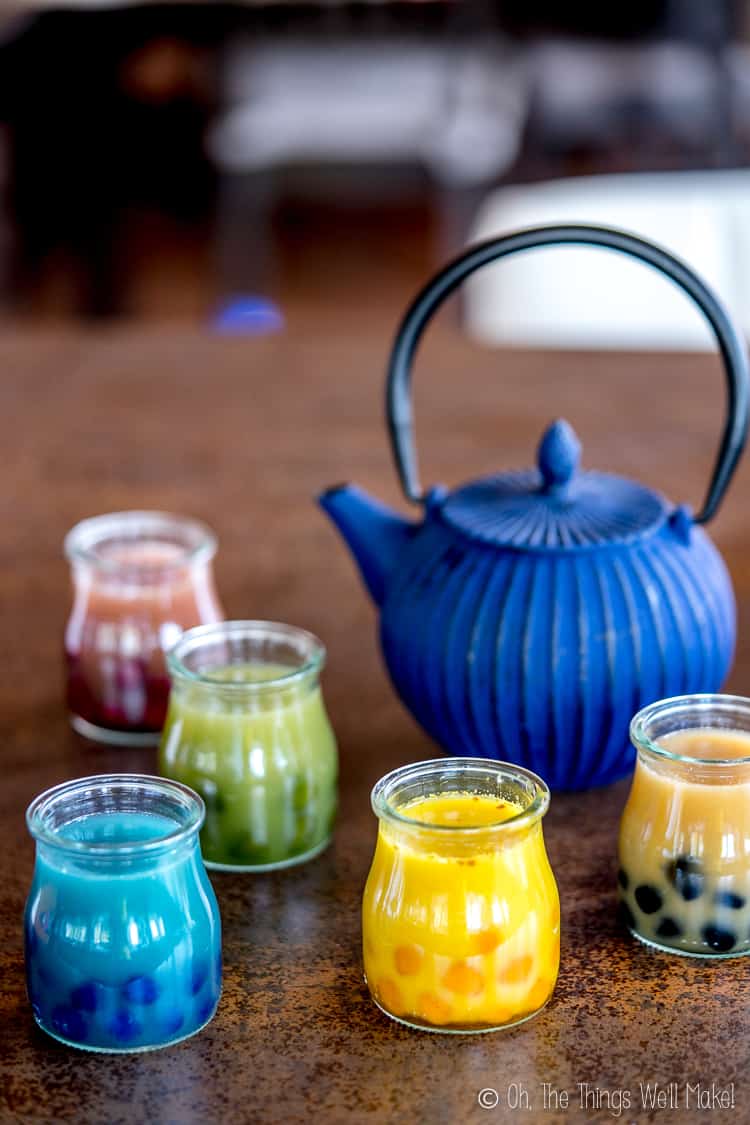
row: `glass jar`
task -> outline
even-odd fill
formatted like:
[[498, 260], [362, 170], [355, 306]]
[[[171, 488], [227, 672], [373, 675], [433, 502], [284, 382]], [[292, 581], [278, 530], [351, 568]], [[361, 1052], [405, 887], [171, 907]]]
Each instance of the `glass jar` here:
[[750, 952], [750, 700], [727, 695], [690, 695], [659, 701], [640, 711], [631, 722], [631, 738], [638, 754], [632, 786], [622, 818], [619, 839], [619, 892], [621, 917], [631, 933], [645, 943], [668, 952], [712, 958], [736, 956]]
[[167, 656], [172, 685], [168, 715], [159, 752], [159, 771], [198, 790], [208, 809], [200, 842], [207, 865], [227, 870], [262, 871], [305, 862], [320, 853], [330, 841], [337, 803], [338, 752], [321, 693], [320, 678], [325, 658], [324, 645], [308, 631], [281, 624], [256, 621], [236, 621], [188, 630]]
[[94, 1051], [129, 1052], [148, 1050], [182, 1040], [200, 1030], [214, 1015], [221, 991], [221, 927], [216, 899], [201, 858], [198, 836], [205, 812], [200, 798], [186, 787], [151, 776], [114, 774], [75, 779], [40, 794], [27, 809], [27, 826], [36, 843], [36, 865], [25, 913], [25, 945], [28, 994], [37, 1024], [52, 1036], [68, 1045]]
[[212, 562], [217, 546], [214, 534], [199, 521], [158, 512], [131, 511], [93, 517], [76, 525], [65, 539], [65, 552], [71, 566], [75, 599], [65, 634], [68, 703], [73, 727], [88, 738], [107, 743], [156, 745], [165, 719], [169, 689], [164, 655], [186, 628], [224, 618], [214, 585]]
[[372, 998], [384, 1013], [412, 1028], [447, 1032], [479, 1032], [509, 1027], [528, 1019], [543, 1008], [553, 992], [559, 967], [559, 897], [546, 853], [541, 822], [549, 803], [549, 789], [539, 777], [517, 766], [472, 758], [447, 758], [412, 764], [387, 774], [372, 790], [372, 807], [379, 821], [378, 840], [363, 900], [364, 973]]

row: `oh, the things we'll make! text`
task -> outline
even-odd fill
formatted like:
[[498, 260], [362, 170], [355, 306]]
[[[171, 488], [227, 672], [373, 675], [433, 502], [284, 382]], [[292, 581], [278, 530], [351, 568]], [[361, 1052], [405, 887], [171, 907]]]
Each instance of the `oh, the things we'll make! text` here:
[[734, 1083], [723, 1086], [713, 1082], [662, 1083], [641, 1081], [631, 1087], [603, 1087], [587, 1082], [579, 1082], [573, 1091], [558, 1089], [549, 1083], [542, 1083], [543, 1108], [550, 1110], [564, 1110], [570, 1108], [609, 1111], [614, 1118], [633, 1110], [667, 1110], [689, 1109], [715, 1111], [736, 1109], [736, 1100]]
[[629, 1086], [618, 1087], [604, 1086], [587, 1082], [578, 1082], [572, 1088], [560, 1087], [546, 1081], [538, 1086], [515, 1081], [505, 1088], [486, 1087], [479, 1091], [477, 1101], [482, 1108], [489, 1111], [500, 1109], [523, 1112], [533, 1110], [554, 1113], [581, 1111], [594, 1111], [608, 1113], [615, 1119], [624, 1114], [649, 1111], [652, 1115], [661, 1111], [668, 1115], [670, 1111], [689, 1110], [717, 1113], [736, 1110], [738, 1106], [734, 1082], [724, 1085], [699, 1081], [679, 1083], [675, 1082], [664, 1083], [640, 1081]]

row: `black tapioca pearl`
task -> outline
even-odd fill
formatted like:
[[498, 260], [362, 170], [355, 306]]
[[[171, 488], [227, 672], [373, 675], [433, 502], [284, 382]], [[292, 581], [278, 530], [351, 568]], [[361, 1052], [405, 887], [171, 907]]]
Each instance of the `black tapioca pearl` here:
[[665, 938], [676, 938], [682, 936], [682, 927], [670, 917], [663, 917], [655, 931], [657, 936]]
[[704, 885], [704, 877], [700, 862], [692, 857], [681, 856], [667, 865], [667, 876], [677, 892], [686, 901], [692, 901], [698, 898], [703, 893]]
[[635, 929], [635, 919], [628, 905], [622, 900], [618, 905], [618, 913], [617, 911], [618, 920], [622, 926], [628, 929]]
[[622, 867], [618, 871], [617, 879], [620, 886], [623, 890], [627, 891], [629, 884], [629, 878], [627, 873]]
[[740, 910], [744, 908], [746, 904], [746, 897], [729, 891], [721, 891], [716, 894], [715, 901], [717, 905], [726, 907], [733, 910]]
[[657, 912], [662, 906], [662, 896], [658, 890], [650, 885], [646, 884], [641, 884], [635, 890], [634, 894], [636, 902], [641, 911], [646, 914], [652, 914]]
[[705, 926], [702, 932], [703, 940], [714, 950], [718, 952], [729, 952], [734, 946], [736, 942], [736, 937], [733, 932], [714, 926]]

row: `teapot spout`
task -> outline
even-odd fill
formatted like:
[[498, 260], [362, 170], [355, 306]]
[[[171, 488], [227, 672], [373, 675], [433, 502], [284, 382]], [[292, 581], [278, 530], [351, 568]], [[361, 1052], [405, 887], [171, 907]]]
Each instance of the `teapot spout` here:
[[380, 607], [384, 599], [388, 577], [402, 549], [412, 536], [418, 525], [403, 518], [390, 508], [371, 497], [356, 485], [344, 484], [327, 489], [318, 498], [319, 505], [328, 515], [342, 535], [357, 563], [363, 580], [374, 602]]

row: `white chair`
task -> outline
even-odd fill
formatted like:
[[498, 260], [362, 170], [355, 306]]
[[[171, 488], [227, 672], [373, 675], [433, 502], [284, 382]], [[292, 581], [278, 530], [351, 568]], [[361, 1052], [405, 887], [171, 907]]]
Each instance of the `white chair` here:
[[[661, 276], [619, 254], [586, 247], [557, 247], [521, 254], [474, 273], [465, 286], [464, 323], [469, 334], [484, 343], [579, 348], [715, 350], [713, 335], [689, 300]], [[483, 203], [471, 234], [472, 243], [527, 226], [582, 222], [615, 226], [657, 242], [690, 264], [713, 286], [750, 336], [750, 170], [731, 171], [656, 173], [579, 178], [497, 190]]]
[[292, 162], [419, 162], [441, 182], [485, 185], [503, 173], [516, 157], [526, 116], [528, 99], [523, 61], [501, 43], [392, 42], [386, 39], [361, 43], [353, 38], [315, 44], [289, 38], [253, 43], [238, 42], [228, 54], [225, 69], [225, 107], [209, 131], [207, 148], [221, 170], [232, 173], [265, 171]]

